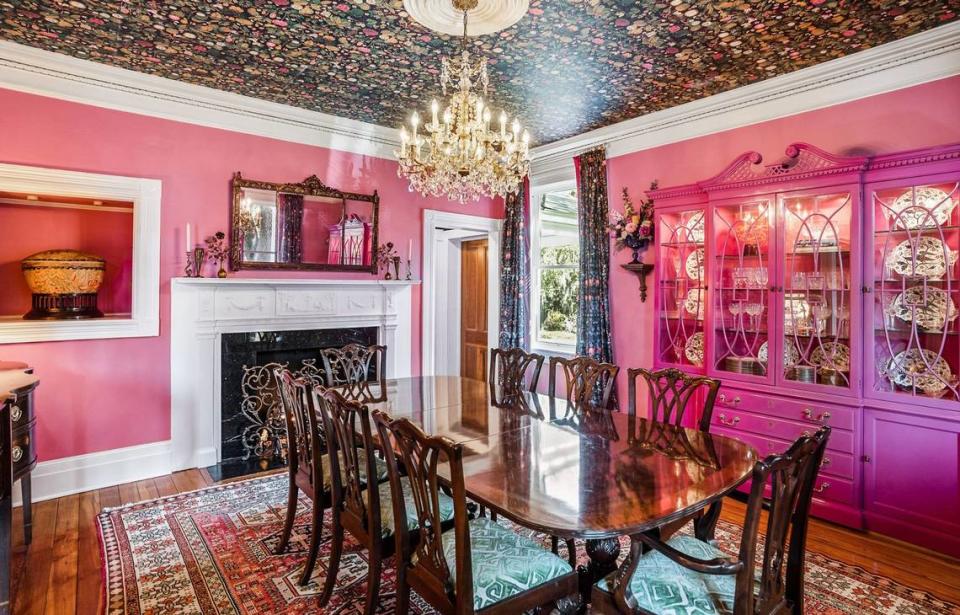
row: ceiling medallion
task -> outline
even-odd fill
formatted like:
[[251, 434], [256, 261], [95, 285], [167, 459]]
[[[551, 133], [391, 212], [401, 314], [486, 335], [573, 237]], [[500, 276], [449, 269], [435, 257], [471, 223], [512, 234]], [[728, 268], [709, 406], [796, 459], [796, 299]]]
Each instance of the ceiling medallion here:
[[[485, 196], [503, 196], [516, 191], [529, 170], [529, 133], [522, 129], [517, 118], [510, 119], [502, 110], [494, 127], [492, 107], [482, 99], [489, 91], [486, 59], [472, 60], [467, 45], [469, 31], [468, 22], [472, 12], [478, 10], [478, 0], [452, 0], [452, 10], [459, 12], [462, 20], [462, 42], [459, 57], [442, 59], [440, 82], [444, 97], [448, 88], [454, 90], [444, 107], [435, 98], [431, 104], [430, 120], [424, 123], [416, 111], [411, 115], [409, 132], [406, 126], [400, 128], [401, 146], [396, 155], [399, 162], [398, 175], [409, 179], [411, 189], [428, 196], [444, 196], [462, 203]], [[484, 7], [514, 4], [508, 0], [487, 0]], [[405, 7], [424, 4], [429, 0], [405, 0]], [[479, 93], [473, 91], [474, 85], [478, 86]]]

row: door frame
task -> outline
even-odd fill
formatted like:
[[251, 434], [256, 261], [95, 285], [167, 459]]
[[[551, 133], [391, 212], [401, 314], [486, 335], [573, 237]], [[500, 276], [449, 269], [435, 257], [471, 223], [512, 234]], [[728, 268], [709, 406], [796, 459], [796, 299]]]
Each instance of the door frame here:
[[[495, 348], [499, 339], [499, 307], [500, 301], [499, 258], [502, 242], [502, 220], [471, 215], [433, 210], [424, 210], [423, 235], [423, 264], [421, 342], [421, 374], [427, 376], [436, 374], [436, 348], [437, 338], [435, 326], [437, 319], [438, 300], [435, 289], [444, 288], [443, 283], [435, 279], [439, 269], [435, 266], [434, 248], [439, 231], [454, 229], [474, 232], [478, 235], [485, 235], [488, 240], [488, 345]], [[455, 301], [459, 311], [460, 295], [458, 291], [445, 296], [446, 301]]]

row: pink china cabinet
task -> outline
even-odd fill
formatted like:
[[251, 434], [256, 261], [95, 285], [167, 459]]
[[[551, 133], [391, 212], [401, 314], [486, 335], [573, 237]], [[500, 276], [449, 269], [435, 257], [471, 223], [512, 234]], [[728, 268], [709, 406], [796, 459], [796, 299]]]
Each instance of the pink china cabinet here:
[[804, 143], [788, 146], [784, 159], [764, 165], [758, 153], [743, 154], [718, 175], [702, 182], [648, 192], [656, 207], [655, 364], [719, 378], [724, 382], [712, 417], [712, 430], [750, 442], [762, 455], [782, 451], [800, 435], [826, 423], [834, 428], [816, 487], [813, 514], [851, 527], [871, 529], [960, 557], [960, 280], [957, 263], [960, 245], [960, 145], [875, 157], [834, 155]]

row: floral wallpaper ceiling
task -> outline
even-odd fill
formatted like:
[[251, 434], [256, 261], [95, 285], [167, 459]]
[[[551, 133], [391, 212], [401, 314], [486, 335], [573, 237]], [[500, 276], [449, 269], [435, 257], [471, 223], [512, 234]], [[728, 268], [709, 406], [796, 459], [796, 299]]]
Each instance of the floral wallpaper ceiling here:
[[[510, 30], [472, 40], [472, 48], [489, 59], [494, 102], [519, 115], [540, 144], [715, 94], [885, 43], [955, 20], [960, 12], [960, 0], [532, 0], [528, 15]], [[165, 0], [0, 0], [0, 38], [89, 60], [313, 110], [389, 126], [398, 126], [411, 110], [439, 93], [436, 71], [441, 55], [453, 52], [459, 41], [428, 31], [411, 20], [398, 0]]]

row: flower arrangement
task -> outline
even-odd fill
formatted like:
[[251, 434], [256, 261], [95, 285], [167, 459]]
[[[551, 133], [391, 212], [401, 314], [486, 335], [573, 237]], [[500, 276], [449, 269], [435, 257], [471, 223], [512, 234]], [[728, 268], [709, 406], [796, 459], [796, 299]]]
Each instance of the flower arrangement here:
[[377, 249], [376, 257], [379, 268], [386, 270], [384, 279], [389, 280], [394, 279], [390, 271], [391, 264], [396, 268], [396, 279], [399, 279], [399, 264], [400, 258], [394, 246], [393, 242], [388, 242], [385, 244], [381, 244]]
[[[615, 246], [618, 251], [629, 247], [633, 252], [633, 263], [639, 262], [639, 251], [647, 246], [654, 236], [653, 213], [653, 200], [642, 201], [638, 207], [634, 205], [627, 188], [622, 188], [623, 212], [614, 212], [608, 227], [615, 242]], [[658, 182], [652, 182], [650, 189], [655, 190]]]
[[225, 235], [223, 231], [218, 231], [213, 235], [209, 236], [204, 240], [208, 259], [218, 263], [218, 278], [227, 278], [227, 273], [223, 266], [224, 261], [227, 259], [229, 251], [225, 239]]

